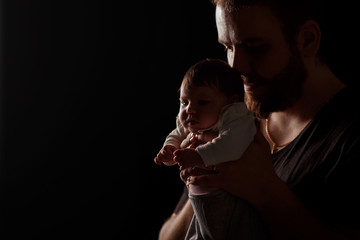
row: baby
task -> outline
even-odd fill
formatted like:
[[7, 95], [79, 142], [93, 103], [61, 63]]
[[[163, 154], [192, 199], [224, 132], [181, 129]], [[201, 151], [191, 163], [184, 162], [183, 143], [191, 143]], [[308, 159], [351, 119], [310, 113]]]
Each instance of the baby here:
[[155, 159], [156, 163], [170, 165], [179, 164], [180, 170], [191, 167], [209, 167], [224, 162], [239, 159], [248, 146], [253, 140], [256, 130], [253, 116], [242, 101], [244, 94], [243, 83], [239, 72], [231, 68], [225, 61], [214, 59], [206, 59], [194, 65], [188, 70], [183, 79], [180, 89], [180, 110], [176, 120], [177, 126], [168, 136], [162, 148]]
[[[177, 117], [176, 128], [168, 135], [162, 148], [155, 158], [155, 163], [169, 165], [179, 164], [180, 170], [192, 167], [213, 169], [214, 165], [224, 162], [239, 159], [252, 141], [256, 132], [255, 120], [243, 101], [244, 93], [243, 83], [239, 72], [231, 67], [224, 61], [215, 59], [206, 59], [191, 66], [184, 76], [180, 89], [180, 109]], [[194, 215], [186, 239], [193, 239], [188, 236], [197, 236], [201, 239], [267, 239], [264, 228], [256, 211], [245, 201], [236, 197], [221, 189], [201, 187], [189, 184], [189, 197], [194, 210]]]

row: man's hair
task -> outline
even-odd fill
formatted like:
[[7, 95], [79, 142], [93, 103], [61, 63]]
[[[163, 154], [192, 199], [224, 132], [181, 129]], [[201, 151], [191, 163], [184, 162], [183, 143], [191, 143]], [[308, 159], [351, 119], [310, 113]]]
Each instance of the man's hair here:
[[222, 60], [218, 59], [205, 59], [193, 65], [189, 68], [184, 76], [181, 86], [181, 88], [189, 88], [193, 86], [213, 86], [217, 88], [222, 92], [228, 97], [230, 98], [236, 94], [239, 98], [240, 101], [243, 101], [244, 96], [244, 92], [243, 83], [240, 72], [233, 68], [226, 62]]
[[[287, 40], [291, 44], [295, 44], [295, 38], [300, 29], [301, 25], [305, 23], [305, 21], [310, 20], [316, 21], [319, 25], [321, 30], [325, 29], [324, 24], [324, 13], [323, 9], [324, 5], [324, 0], [210, 0], [215, 6], [219, 6], [223, 7], [227, 11], [234, 12], [240, 9], [255, 5], [262, 5], [270, 8], [282, 23], [283, 32]], [[324, 39], [324, 35], [322, 35], [322, 42], [319, 49], [318, 54], [319, 59], [326, 63], [325, 48], [323, 43]]]

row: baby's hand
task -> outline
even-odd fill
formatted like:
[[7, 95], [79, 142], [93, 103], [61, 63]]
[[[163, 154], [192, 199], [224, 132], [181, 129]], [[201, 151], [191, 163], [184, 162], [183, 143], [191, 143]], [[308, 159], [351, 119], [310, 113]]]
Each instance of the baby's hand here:
[[185, 149], [179, 149], [174, 152], [174, 158], [175, 162], [177, 162], [180, 167], [180, 171], [181, 170], [192, 167], [201, 167], [199, 168], [205, 167], [205, 166], [201, 157], [195, 149], [187, 148]]
[[173, 154], [176, 149], [177, 148], [171, 145], [165, 145], [160, 151], [155, 158], [154, 161], [156, 164], [161, 165], [161, 163], [162, 163], [169, 166], [171, 165], [175, 165], [176, 163], [173, 159]]

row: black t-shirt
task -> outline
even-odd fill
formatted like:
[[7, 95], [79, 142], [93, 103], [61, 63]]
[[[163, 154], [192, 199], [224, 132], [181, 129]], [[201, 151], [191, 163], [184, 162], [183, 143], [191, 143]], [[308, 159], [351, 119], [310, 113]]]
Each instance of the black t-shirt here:
[[342, 224], [355, 227], [360, 227], [360, 196], [358, 192], [360, 188], [360, 111], [356, 92], [348, 87], [342, 90], [329, 101], [318, 113], [303, 131], [285, 148], [273, 155], [273, 162], [274, 168], [277, 174], [295, 193], [305, 204], [308, 208], [320, 218], [330, 224]]
[[[277, 174], [294, 192], [314, 214], [329, 224], [341, 224], [356, 227], [360, 227], [360, 199], [358, 191], [360, 188], [360, 117], [358, 104], [357, 93], [352, 89], [348, 87], [342, 90], [331, 99], [318, 113], [303, 131], [286, 147], [273, 155], [273, 162], [274, 168]], [[187, 199], [187, 191], [185, 187], [184, 193], [176, 207], [175, 212], [179, 211]]]

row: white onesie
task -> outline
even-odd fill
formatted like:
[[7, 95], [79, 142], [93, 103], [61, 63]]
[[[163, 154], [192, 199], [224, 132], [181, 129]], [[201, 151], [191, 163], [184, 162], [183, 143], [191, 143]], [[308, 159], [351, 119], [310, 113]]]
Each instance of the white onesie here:
[[[256, 128], [253, 115], [251, 113], [243, 102], [237, 102], [225, 106], [216, 124], [209, 128], [199, 131], [199, 134], [209, 131], [214, 131], [218, 133], [218, 136], [206, 143], [198, 146], [196, 149], [200, 155], [206, 167], [209, 166], [233, 160], [239, 159], [252, 141], [256, 132]], [[177, 117], [177, 127], [166, 138], [164, 145], [171, 145], [180, 148], [180, 145], [190, 132], [183, 127]]]

